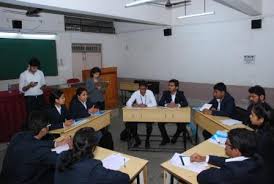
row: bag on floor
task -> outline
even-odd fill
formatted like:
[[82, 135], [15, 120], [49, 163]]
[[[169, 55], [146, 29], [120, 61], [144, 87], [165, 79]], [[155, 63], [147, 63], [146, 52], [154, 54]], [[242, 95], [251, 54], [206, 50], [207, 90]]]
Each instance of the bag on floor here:
[[105, 130], [102, 132], [102, 136], [99, 143], [99, 146], [107, 149], [114, 150], [114, 145], [112, 136], [110, 132], [106, 130]]

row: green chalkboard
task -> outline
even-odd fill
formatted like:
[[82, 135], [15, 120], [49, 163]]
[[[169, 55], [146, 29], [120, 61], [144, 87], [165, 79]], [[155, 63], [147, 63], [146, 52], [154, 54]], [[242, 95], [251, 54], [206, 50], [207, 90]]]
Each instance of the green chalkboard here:
[[28, 65], [30, 58], [35, 57], [39, 59], [41, 63], [40, 69], [43, 71], [45, 76], [57, 76], [58, 74], [57, 62], [56, 45], [55, 40], [44, 40], [22, 39], [12, 39], [0, 38], [0, 80], [16, 79], [19, 78], [21, 72], [25, 71]]

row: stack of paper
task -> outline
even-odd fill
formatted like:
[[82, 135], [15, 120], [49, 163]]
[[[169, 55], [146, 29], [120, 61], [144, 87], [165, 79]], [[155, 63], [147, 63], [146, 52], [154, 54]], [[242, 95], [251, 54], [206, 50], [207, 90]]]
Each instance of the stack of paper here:
[[242, 124], [242, 122], [234, 119], [225, 119], [227, 120], [222, 120], [222, 123], [228, 126], [230, 126]]
[[84, 119], [80, 119], [74, 120], [73, 125], [79, 125], [85, 123], [87, 120], [87, 118], [82, 118]]
[[171, 158], [170, 163], [175, 166], [178, 167], [182, 168], [195, 172], [195, 173], [199, 173], [204, 170], [207, 169], [208, 165], [206, 162], [198, 162], [200, 163], [195, 162], [191, 162], [189, 156], [184, 156], [183, 154], [175, 153], [173, 157]]
[[221, 131], [217, 131], [209, 140], [210, 142], [218, 145], [222, 147], [225, 147], [225, 143], [227, 139], [227, 132]]
[[58, 154], [62, 153], [64, 151], [68, 151], [70, 149], [68, 144], [64, 144], [66, 145], [59, 146], [51, 150], [52, 152], [56, 152]]
[[126, 167], [126, 163], [130, 160], [129, 159], [120, 154], [113, 154], [111, 155], [106, 158], [102, 160], [103, 166], [108, 169], [114, 170], [118, 170], [122, 167]]
[[212, 106], [212, 104], [204, 104], [200, 109], [201, 112], [206, 109], [210, 109]]

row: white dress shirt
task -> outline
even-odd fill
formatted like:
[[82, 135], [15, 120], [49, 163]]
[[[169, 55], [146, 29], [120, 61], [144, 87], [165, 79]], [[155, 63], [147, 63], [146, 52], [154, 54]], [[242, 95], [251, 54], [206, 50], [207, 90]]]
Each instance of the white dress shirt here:
[[86, 109], [87, 109], [87, 105], [86, 102], [84, 102], [80, 101], [85, 108]]
[[221, 107], [221, 99], [217, 99], [218, 104], [217, 111], [220, 111]]
[[[248, 157], [240, 156], [239, 157], [229, 158], [225, 160], [225, 162], [229, 162], [242, 161], [249, 159]], [[206, 156], [206, 161], [204, 162], [207, 162], [208, 164], [210, 156]]]
[[[26, 96], [36, 96], [41, 95], [43, 94], [43, 90], [42, 92], [41, 87], [45, 85], [46, 84], [44, 75], [42, 71], [38, 70], [33, 74], [28, 70], [27, 70], [20, 74], [19, 83], [19, 90]], [[28, 90], [24, 92], [23, 89], [23, 87], [27, 86], [27, 85], [32, 82], [38, 82], [38, 84], [34, 87], [29, 88]]]
[[129, 100], [127, 101], [126, 106], [131, 107], [132, 107], [133, 104], [136, 100], [136, 103], [140, 105], [140, 104], [144, 104], [148, 106], [146, 107], [153, 107], [157, 106], [157, 103], [154, 95], [152, 91], [147, 89], [145, 95], [143, 96], [141, 95], [140, 90], [135, 91], [131, 96]]
[[171, 94], [172, 102], [175, 103], [176, 93], [176, 92], [173, 94]]

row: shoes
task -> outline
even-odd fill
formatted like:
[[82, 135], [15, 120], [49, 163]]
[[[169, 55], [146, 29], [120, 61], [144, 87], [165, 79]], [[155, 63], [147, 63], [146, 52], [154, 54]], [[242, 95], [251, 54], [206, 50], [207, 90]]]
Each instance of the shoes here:
[[150, 148], [150, 144], [149, 140], [146, 140], [145, 144], [145, 148], [148, 149]]
[[141, 145], [141, 141], [140, 138], [136, 138], [135, 140], [135, 144], [132, 146], [136, 148], [137, 147], [140, 145]]
[[165, 144], [170, 143], [170, 139], [168, 138], [166, 138], [162, 140], [160, 144], [162, 146], [167, 145]]

